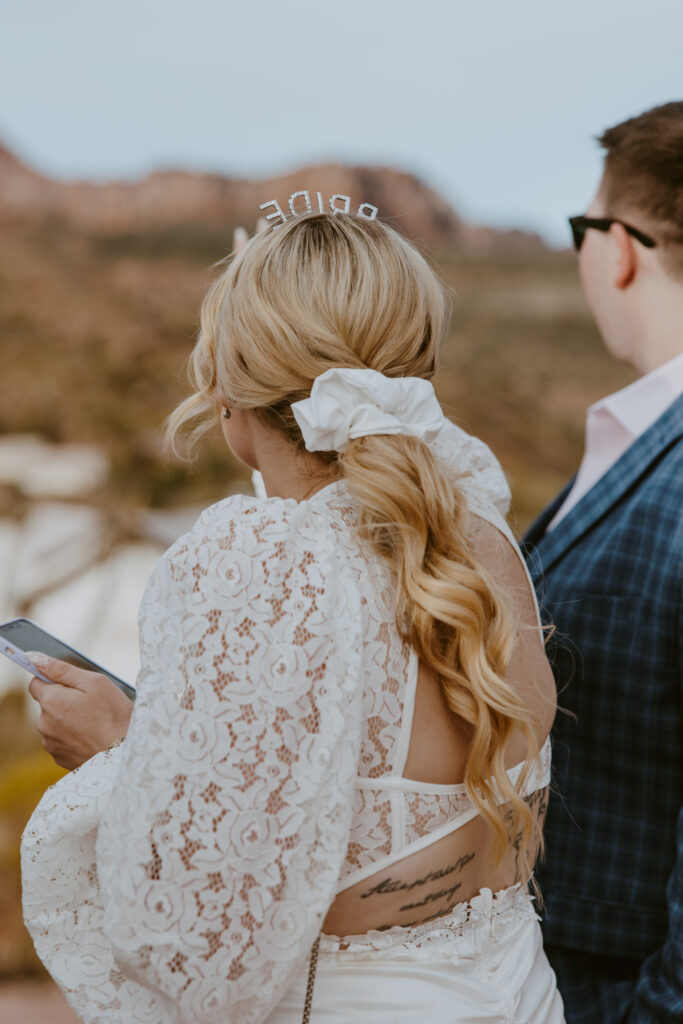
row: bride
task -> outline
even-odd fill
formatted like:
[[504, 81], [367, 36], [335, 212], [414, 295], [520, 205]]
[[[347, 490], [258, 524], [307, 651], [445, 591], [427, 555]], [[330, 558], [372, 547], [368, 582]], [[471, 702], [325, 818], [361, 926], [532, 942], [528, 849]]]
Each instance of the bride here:
[[97, 754], [46, 792], [25, 830], [22, 849], [25, 918], [39, 954], [82, 1020], [96, 1024], [206, 1024], [325, 1021], [561, 1024], [564, 1013], [528, 889], [538, 854], [550, 775], [549, 731], [555, 714], [555, 692], [531, 581], [506, 523], [509, 491], [499, 465], [486, 446], [445, 419], [431, 387], [446, 312], [442, 287], [419, 253], [392, 229], [359, 215], [305, 214], [253, 238], [228, 264], [205, 298], [192, 365], [194, 392], [170, 417], [170, 437], [199, 416], [198, 435], [219, 416], [226, 442], [238, 458], [261, 473], [267, 497], [233, 496], [205, 510], [192, 530], [167, 551], [151, 576], [140, 610], [141, 667], [137, 699], [125, 742]]

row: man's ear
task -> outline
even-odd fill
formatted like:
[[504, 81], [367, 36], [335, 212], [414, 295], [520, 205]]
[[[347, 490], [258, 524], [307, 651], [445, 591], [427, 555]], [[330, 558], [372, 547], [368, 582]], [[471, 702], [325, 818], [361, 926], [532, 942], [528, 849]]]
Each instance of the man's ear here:
[[633, 282], [637, 269], [637, 257], [632, 238], [621, 224], [613, 223], [610, 228], [610, 233], [615, 249], [615, 257], [613, 277], [615, 286], [620, 289], [625, 289]]

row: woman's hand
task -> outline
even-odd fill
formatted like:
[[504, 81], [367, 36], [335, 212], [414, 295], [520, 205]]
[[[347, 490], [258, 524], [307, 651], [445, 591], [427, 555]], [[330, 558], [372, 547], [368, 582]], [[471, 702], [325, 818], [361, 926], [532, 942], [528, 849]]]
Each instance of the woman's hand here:
[[28, 688], [30, 695], [40, 704], [41, 712], [37, 725], [44, 747], [61, 767], [73, 769], [126, 735], [133, 708], [131, 701], [103, 674], [77, 668], [65, 662], [36, 653], [28, 653], [28, 657], [52, 683], [47, 683], [37, 677], [32, 678]]

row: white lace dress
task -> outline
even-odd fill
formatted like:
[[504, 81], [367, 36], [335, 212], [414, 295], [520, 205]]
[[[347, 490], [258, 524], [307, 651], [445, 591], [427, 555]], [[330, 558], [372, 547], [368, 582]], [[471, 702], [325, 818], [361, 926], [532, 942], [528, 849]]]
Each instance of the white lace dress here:
[[[25, 919], [39, 955], [83, 1021], [93, 1024], [209, 1024], [299, 1021], [301, 1017], [309, 952], [337, 892], [429, 839], [447, 833], [468, 810], [459, 787], [418, 787], [398, 799], [389, 780], [400, 778], [407, 751], [417, 662], [393, 623], [392, 586], [387, 569], [356, 537], [354, 504], [342, 481], [303, 501], [234, 496], [204, 511], [192, 531], [165, 552], [150, 579], [140, 610], [141, 667], [134, 713], [125, 744], [96, 756], [47, 791], [25, 829], [22, 850]], [[515, 888], [494, 895], [487, 891], [433, 924], [337, 939], [323, 936], [312, 1020], [537, 1022], [559, 1024], [563, 1015], [529, 895]], [[499, 465], [484, 445], [449, 423], [432, 445], [471, 506], [511, 538], [503, 517], [510, 496]], [[548, 747], [545, 764], [531, 787], [547, 784]]]

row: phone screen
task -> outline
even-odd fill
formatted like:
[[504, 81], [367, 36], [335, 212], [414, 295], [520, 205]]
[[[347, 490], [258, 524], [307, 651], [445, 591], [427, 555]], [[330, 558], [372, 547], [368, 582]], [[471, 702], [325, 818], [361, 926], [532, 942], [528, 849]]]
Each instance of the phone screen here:
[[66, 662], [80, 668], [101, 673], [108, 678], [132, 700], [135, 700], [135, 688], [50, 634], [27, 619], [19, 618], [7, 623], [0, 625], [0, 638], [5, 638], [24, 652], [37, 651]]

